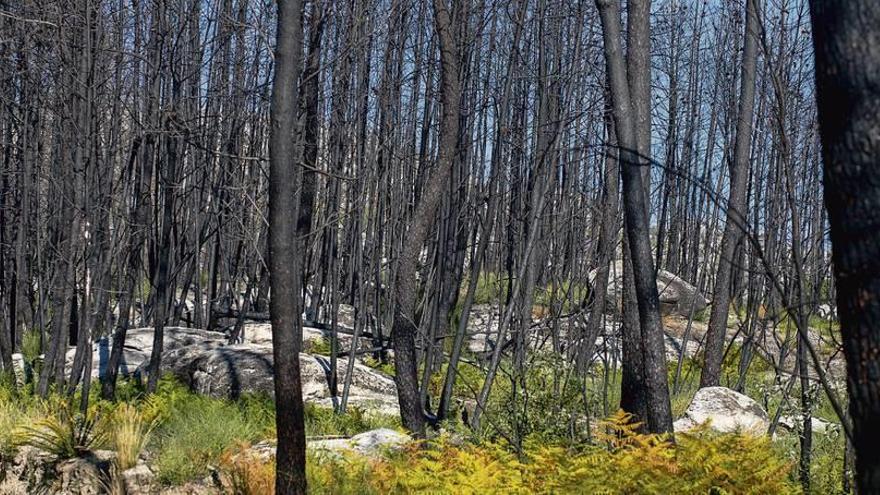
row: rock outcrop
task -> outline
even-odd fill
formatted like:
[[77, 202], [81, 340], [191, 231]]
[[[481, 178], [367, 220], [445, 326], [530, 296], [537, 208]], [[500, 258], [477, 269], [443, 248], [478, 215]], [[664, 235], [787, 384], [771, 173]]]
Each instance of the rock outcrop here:
[[[119, 374], [123, 376], [129, 376], [141, 370], [143, 365], [149, 358], [152, 353], [154, 330], [151, 326], [146, 328], [133, 328], [128, 330], [123, 351], [123, 357], [120, 363]], [[182, 327], [165, 327], [163, 334], [163, 353], [181, 348], [196, 345], [201, 345], [208, 342], [220, 345], [225, 342], [225, 334], [218, 332]], [[105, 337], [97, 341], [93, 346], [92, 373], [93, 378], [103, 377], [106, 373], [112, 346], [112, 338]], [[67, 352], [66, 363], [67, 371], [71, 369], [75, 354], [75, 348], [71, 347]]]
[[706, 387], [698, 390], [683, 416], [675, 422], [674, 427], [675, 431], [688, 431], [708, 422], [711, 429], [724, 433], [728, 433], [736, 431], [746, 431], [758, 434], [765, 434], [770, 423], [767, 413], [760, 405], [749, 397], [725, 387]]
[[352, 452], [367, 456], [375, 456], [387, 450], [398, 449], [412, 440], [410, 436], [388, 428], [381, 428], [364, 432], [347, 439], [339, 439], [317, 440], [308, 443], [307, 447], [316, 451], [328, 451], [332, 453], [339, 453]]
[[[817, 417], [811, 417], [811, 429], [814, 434], [825, 434], [840, 429], [840, 424], [829, 422]], [[803, 421], [802, 417], [794, 416], [782, 416], [779, 420], [779, 425], [789, 431], [801, 431]]]
[[110, 466], [116, 454], [110, 451], [94, 451], [85, 456], [59, 460], [48, 453], [31, 446], [20, 446], [14, 458], [3, 461], [0, 471], [0, 493], [12, 495], [38, 493], [50, 493], [62, 495], [97, 495], [105, 492], [105, 486], [109, 479]]
[[[197, 345], [186, 346], [163, 353], [163, 367], [196, 392], [217, 397], [236, 398], [245, 393], [274, 393], [272, 346], [244, 344], [226, 345], [210, 342], [204, 342]], [[355, 363], [353, 369], [349, 404], [387, 414], [397, 414], [398, 410], [395, 385], [391, 377], [359, 363]], [[300, 353], [300, 361], [304, 400], [332, 407], [329, 383], [330, 362], [327, 357]], [[337, 362], [340, 381], [344, 375], [349, 360], [341, 357]], [[341, 393], [343, 384], [338, 386]]]
[[[673, 273], [663, 270], [658, 270], [656, 282], [661, 305], [661, 311], [665, 314], [675, 314], [687, 316], [691, 313], [693, 305], [693, 312], [696, 313], [706, 308], [709, 302], [701, 292], [694, 286]], [[609, 278], [606, 296], [606, 310], [610, 312], [621, 307], [623, 266], [621, 260], [617, 260], [612, 267]], [[589, 282], [594, 283], [598, 270], [595, 269], [589, 273]]]
[[688, 316], [693, 312], [695, 314], [706, 308], [708, 304], [708, 300], [701, 294], [697, 288], [676, 275], [664, 270], [660, 270], [657, 274], [657, 285], [661, 306], [661, 310], [665, 313], [669, 313]]
[[709, 427], [715, 431], [724, 432], [745, 431], [757, 434], [765, 434], [769, 426], [769, 419], [767, 414], [761, 406], [751, 398], [725, 387], [705, 387], [698, 391], [682, 417], [673, 423], [675, 432], [689, 431], [709, 421]]

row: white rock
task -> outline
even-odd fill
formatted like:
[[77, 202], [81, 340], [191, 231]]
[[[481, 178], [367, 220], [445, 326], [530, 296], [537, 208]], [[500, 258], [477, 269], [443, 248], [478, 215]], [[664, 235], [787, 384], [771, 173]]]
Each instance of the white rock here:
[[[839, 425], [836, 423], [832, 423], [816, 417], [811, 417], [811, 429], [814, 434], [824, 434], [829, 432], [829, 430], [836, 429]], [[800, 416], [781, 416], [779, 420], [779, 425], [790, 431], [798, 431], [801, 429], [803, 420]]]
[[348, 439], [336, 439], [318, 440], [307, 443], [310, 449], [327, 451], [334, 453], [349, 451], [368, 456], [373, 456], [388, 450], [394, 450], [400, 448], [412, 440], [410, 436], [388, 428], [375, 429], [354, 436]]
[[[656, 282], [661, 304], [661, 310], [666, 314], [673, 313], [685, 316], [690, 314], [692, 305], [695, 313], [707, 307], [708, 301], [697, 288], [680, 277], [668, 271], [660, 270], [657, 274]], [[616, 308], [620, 309], [622, 290], [623, 266], [622, 260], [616, 260], [611, 267], [606, 294], [606, 312], [613, 312]], [[594, 283], [599, 269], [594, 269], [588, 275], [590, 282]]]
[[698, 390], [695, 396], [682, 417], [674, 423], [674, 430], [678, 432], [690, 430], [708, 421], [711, 429], [721, 432], [747, 431], [758, 434], [765, 434], [769, 426], [769, 419], [765, 410], [754, 400], [744, 395], [724, 387], [707, 387]]

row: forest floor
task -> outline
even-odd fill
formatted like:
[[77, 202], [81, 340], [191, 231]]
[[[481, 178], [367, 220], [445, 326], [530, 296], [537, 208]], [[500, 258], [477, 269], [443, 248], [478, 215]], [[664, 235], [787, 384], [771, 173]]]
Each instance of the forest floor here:
[[[597, 365], [588, 376], [578, 380], [552, 353], [537, 349], [530, 353], [527, 375], [514, 380], [510, 361], [502, 362], [502, 377], [493, 389], [481, 429], [474, 431], [461, 422], [461, 413], [485, 377], [472, 356], [464, 361], [455, 390], [457, 411], [425, 440], [416, 443], [403, 434], [396, 416], [354, 406], [341, 415], [324, 406], [306, 405], [306, 430], [310, 441], [308, 473], [311, 493], [680, 493], [802, 493], [797, 477], [798, 440], [796, 388], [785, 393], [772, 363], [779, 346], [756, 356], [741, 389], [773, 417], [778, 410], [783, 424], [773, 439], [747, 432], [721, 433], [705, 428], [677, 434], [675, 445], [663, 438], [639, 434], [617, 410], [620, 372]], [[274, 473], [274, 403], [269, 395], [248, 392], [234, 400], [201, 396], [170, 376], [162, 379], [157, 394], [146, 397], [136, 381], [122, 381], [116, 403], [101, 401], [93, 390], [88, 414], [73, 413], [80, 398], [56, 396], [40, 401], [25, 389], [0, 388], [0, 493], [30, 493], [41, 485], [59, 493], [271, 493]], [[827, 398], [817, 387], [813, 414], [825, 427], [813, 437], [811, 493], [838, 493], [842, 486], [843, 440]], [[671, 399], [676, 418], [684, 412], [699, 387], [699, 350], [683, 357], [680, 373], [676, 360], [669, 360]], [[723, 383], [732, 388], [737, 381], [742, 341], [732, 327], [729, 337], [734, 340], [725, 360]], [[811, 334], [835, 378], [838, 357], [824, 332], [815, 328]], [[367, 451], [352, 448], [341, 439], [376, 431], [381, 439]], [[670, 338], [681, 339], [687, 328], [687, 319], [669, 315], [663, 319]], [[703, 321], [692, 321], [689, 336], [699, 345], [707, 327]], [[438, 393], [446, 370], [444, 366], [430, 379], [431, 394]], [[325, 351], [320, 334], [310, 336], [310, 353]], [[363, 360], [379, 372], [394, 372], [385, 364]], [[251, 338], [258, 340], [266, 328], [251, 324]]]

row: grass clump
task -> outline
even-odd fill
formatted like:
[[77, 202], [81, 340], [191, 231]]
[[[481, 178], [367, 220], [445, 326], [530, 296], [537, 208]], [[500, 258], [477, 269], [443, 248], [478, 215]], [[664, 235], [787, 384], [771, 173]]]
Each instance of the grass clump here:
[[117, 467], [123, 471], [135, 466], [141, 454], [149, 441], [151, 435], [158, 423], [158, 416], [151, 413], [149, 407], [142, 411], [130, 403], [122, 403], [114, 410], [110, 436], [112, 444], [117, 454], [116, 461]]
[[246, 454], [247, 444], [241, 444], [237, 449], [224, 453], [220, 460], [220, 468], [226, 476], [226, 482], [229, 493], [237, 495], [270, 495], [275, 493], [275, 462], [271, 459], [263, 459], [258, 456]]
[[12, 457], [22, 440], [21, 433], [24, 427], [34, 422], [35, 418], [42, 418], [45, 414], [44, 410], [37, 401], [31, 400], [30, 396], [13, 395], [11, 387], [3, 385], [0, 389], [0, 459]]
[[348, 407], [346, 413], [342, 414], [335, 413], [332, 409], [305, 403], [305, 417], [306, 435], [310, 437], [329, 436], [352, 436], [365, 431], [381, 428], [398, 428], [400, 424], [398, 417], [378, 414], [369, 414], [357, 407]]

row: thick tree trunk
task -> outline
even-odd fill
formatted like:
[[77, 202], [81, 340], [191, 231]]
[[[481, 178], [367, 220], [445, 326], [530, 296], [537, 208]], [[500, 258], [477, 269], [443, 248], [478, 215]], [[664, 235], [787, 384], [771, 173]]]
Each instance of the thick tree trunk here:
[[297, 217], [296, 186], [296, 130], [299, 73], [301, 69], [302, 21], [301, 1], [297, 0], [280, 0], [278, 4], [277, 38], [270, 118], [269, 245], [269, 262], [271, 282], [270, 308], [272, 329], [276, 410], [276, 425], [278, 441], [275, 490], [279, 495], [302, 494], [306, 493], [304, 412], [299, 357], [302, 339], [302, 297], [301, 293], [302, 253], [297, 251], [295, 242]]
[[853, 443], [856, 455], [856, 482], [858, 494], [880, 493], [880, 451], [875, 447], [880, 432], [880, 334], [877, 330], [880, 314], [880, 219], [877, 212], [880, 207], [880, 134], [880, 3], [873, 0], [854, 0], [846, 2], [831, 0], [812, 0], [810, 4], [813, 29], [819, 120], [824, 162], [824, 192], [829, 218], [838, 308], [846, 360], [850, 410], [854, 428]]

